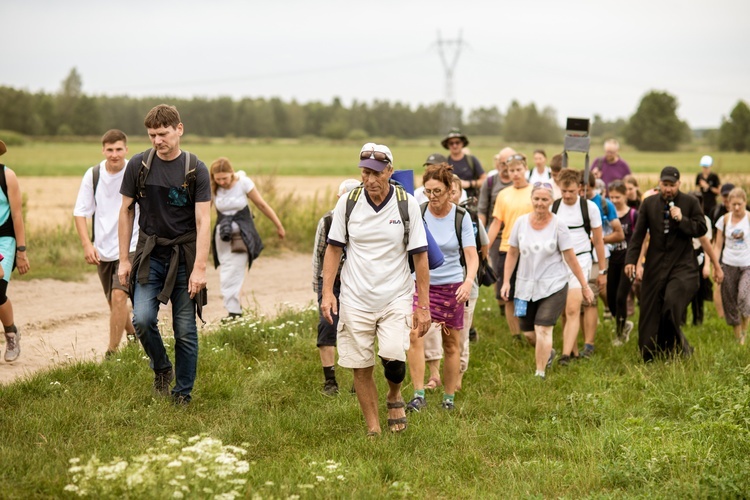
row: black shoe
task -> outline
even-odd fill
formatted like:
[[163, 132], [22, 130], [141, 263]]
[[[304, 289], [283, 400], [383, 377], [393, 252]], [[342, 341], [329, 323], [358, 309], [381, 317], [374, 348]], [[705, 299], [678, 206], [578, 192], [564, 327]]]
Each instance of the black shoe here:
[[570, 355], [566, 355], [562, 354], [559, 358], [557, 362], [559, 366], [566, 366], [570, 364], [571, 360], [571, 356]]
[[172, 403], [176, 406], [188, 406], [190, 403], [191, 399], [190, 395], [177, 394], [173, 394], [171, 395], [172, 399]]
[[229, 313], [227, 316], [221, 319], [221, 323], [230, 323], [242, 317], [242, 313]]
[[469, 341], [475, 343], [478, 341], [478, 334], [475, 328], [471, 327], [469, 331]]
[[333, 396], [339, 393], [339, 386], [335, 380], [326, 380], [322, 391], [324, 395]]
[[174, 378], [174, 372], [171, 367], [168, 371], [160, 372], [156, 372], [154, 378], [153, 387], [156, 394], [165, 397], [170, 395], [170, 385]]

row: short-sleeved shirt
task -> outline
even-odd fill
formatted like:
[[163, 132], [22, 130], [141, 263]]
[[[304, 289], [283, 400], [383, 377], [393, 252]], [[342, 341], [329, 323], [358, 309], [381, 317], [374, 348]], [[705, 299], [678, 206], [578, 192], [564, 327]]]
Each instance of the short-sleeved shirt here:
[[241, 171], [237, 173], [238, 180], [228, 190], [218, 186], [216, 192], [216, 196], [214, 201], [217, 211], [225, 215], [233, 215], [247, 206], [247, 194], [254, 189], [255, 185], [251, 179], [243, 174], [245, 173]]
[[[618, 219], [615, 206], [608, 198], [602, 198], [601, 194], [596, 194], [591, 200], [599, 209], [602, 220], [602, 232], [603, 236], [610, 235], [613, 231], [611, 223], [613, 220]], [[605, 257], [609, 258], [611, 254], [612, 245], [608, 244], [604, 244], [605, 252]], [[595, 262], [598, 256], [594, 255]], [[603, 207], [607, 207], [606, 211]]]
[[478, 199], [478, 206], [477, 208], [478, 214], [485, 214], [488, 227], [492, 221], [492, 214], [498, 194], [504, 189], [513, 185], [512, 181], [507, 182], [503, 182], [501, 178], [498, 174], [493, 175], [488, 175], [481, 187]]
[[570, 232], [564, 223], [554, 214], [551, 222], [541, 230], [534, 229], [529, 222], [529, 213], [519, 217], [512, 229], [509, 240], [510, 245], [519, 249], [519, 259], [514, 296], [522, 300], [535, 301], [548, 297], [560, 290], [567, 284], [569, 277], [568, 268], [562, 257], [563, 251], [573, 248], [573, 243]]
[[[469, 165], [468, 156], [470, 155], [465, 155], [459, 160], [455, 160], [448, 156], [447, 163], [452, 166], [455, 174], [462, 180], [476, 180], [484, 174], [483, 166], [475, 156], [471, 156], [473, 164], [473, 168]], [[476, 197], [480, 189], [476, 188], [467, 188], [467, 195]]]
[[[120, 210], [122, 202], [120, 191], [125, 168], [113, 174], [109, 173], [106, 168], [106, 159], [99, 164], [99, 180], [94, 194], [93, 171], [95, 167], [91, 167], [85, 172], [80, 186], [73, 213], [77, 217], [94, 218], [94, 246], [97, 251], [101, 262], [111, 262], [119, 259], [118, 227]], [[132, 234], [130, 250], [134, 252], [138, 237], [138, 228], [135, 227]]]
[[534, 209], [531, 203], [531, 196], [532, 186], [528, 185], [523, 188], [516, 188], [512, 186], [502, 190], [497, 197], [493, 211], [493, 217], [501, 222], [504, 226], [502, 237], [499, 249], [500, 252], [507, 252], [509, 247], [509, 241], [511, 230], [516, 221], [521, 215], [529, 213]]
[[120, 190], [122, 195], [136, 199], [140, 207], [139, 228], [146, 236], [155, 235], [164, 238], [172, 239], [196, 230], [195, 202], [211, 202], [210, 180], [208, 170], [203, 162], [197, 161], [194, 200], [189, 196], [186, 188], [182, 187], [185, 181], [185, 167], [186, 155], [183, 151], [175, 160], [165, 161], [154, 154], [149, 174], [146, 179], [145, 197], [137, 198], [137, 180], [144, 153], [135, 154], [127, 165]]
[[[436, 269], [430, 271], [430, 284], [440, 285], [460, 283], [464, 281], [464, 272], [460, 262], [459, 245], [455, 227], [456, 207], [454, 204], [451, 210], [445, 217], [439, 218], [433, 215], [428, 208], [425, 212], [424, 218], [431, 234], [435, 240], [444, 256], [444, 263]], [[466, 212], [462, 220], [462, 247], [476, 247], [476, 242], [473, 226], [470, 215]]]
[[722, 263], [730, 266], [741, 267], [750, 266], [750, 221], [746, 213], [742, 220], [738, 223], [733, 223], [731, 215], [719, 218], [716, 223], [716, 229], [724, 232], [724, 249], [722, 253]]
[[696, 188], [700, 189], [702, 194], [702, 203], [704, 214], [709, 214], [712, 209], [716, 206], [717, 195], [710, 189], [715, 188], [719, 188], [721, 184], [718, 175], [713, 172], [710, 172], [707, 178], [703, 179], [708, 183], [708, 188], [705, 190], [700, 186], [699, 181], [703, 178], [702, 173], [697, 174], [695, 184], [696, 182]]
[[527, 179], [529, 183], [533, 186], [537, 182], [543, 182], [552, 183], [552, 175], [550, 166], [545, 166], [543, 172], [539, 173], [535, 165], [527, 173]]
[[[570, 231], [574, 251], [579, 258], [579, 262], [585, 262], [587, 258], [591, 259], [592, 244], [590, 239], [590, 235], [585, 232], [583, 217], [579, 196], [572, 206], [561, 201], [557, 214], [559, 221], [566, 226]], [[602, 226], [602, 221], [599, 209], [590, 199], [586, 201], [588, 209], [590, 225], [592, 229]]]
[[389, 192], [381, 205], [375, 205], [364, 188], [350, 215], [348, 227], [349, 241], [346, 243], [346, 224], [345, 220], [347, 197], [341, 197], [337, 202], [328, 239], [329, 244], [346, 248], [346, 260], [341, 271], [341, 289], [339, 301], [355, 309], [366, 312], [378, 312], [395, 301], [412, 298], [414, 291], [414, 285], [409, 268], [407, 252], [418, 253], [427, 251], [427, 240], [420, 208], [413, 196], [407, 195], [410, 226], [408, 248], [404, 248], [404, 229], [392, 185]]
[[629, 166], [622, 158], [618, 158], [614, 163], [608, 163], [604, 157], [600, 157], [595, 160], [592, 166], [592, 169], [598, 169], [601, 173], [601, 178], [607, 186], [615, 180], [620, 180], [631, 173]]

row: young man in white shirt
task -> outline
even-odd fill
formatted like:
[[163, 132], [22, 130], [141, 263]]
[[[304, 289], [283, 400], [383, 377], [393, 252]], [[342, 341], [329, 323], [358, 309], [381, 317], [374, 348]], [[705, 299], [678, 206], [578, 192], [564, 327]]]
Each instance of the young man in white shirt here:
[[[596, 252], [599, 262], [605, 262], [605, 253], [602, 232], [602, 221], [600, 212], [594, 203], [589, 200], [584, 200], [587, 211], [592, 237], [588, 233], [585, 223], [581, 199], [579, 195], [579, 172], [571, 169], [562, 169], [558, 178], [562, 196], [561, 201], [555, 210], [555, 204], [553, 208], [561, 222], [567, 225], [574, 243], [574, 248], [578, 261], [586, 276], [590, 274], [593, 265], [592, 250]], [[578, 357], [578, 350], [577, 341], [580, 323], [580, 311], [583, 300], [582, 287], [575, 276], [571, 272], [565, 311], [566, 318], [563, 330], [563, 352], [557, 363], [564, 366], [568, 364], [573, 357]], [[600, 271], [597, 280], [601, 289], [606, 286], [606, 268]]]
[[[84, 175], [79, 191], [73, 214], [76, 228], [84, 250], [84, 257], [87, 263], [97, 266], [100, 280], [110, 308], [110, 324], [109, 341], [106, 356], [112, 355], [118, 348], [122, 339], [123, 330], [134, 340], [135, 334], [133, 324], [129, 321], [128, 292], [127, 287], [121, 285], [117, 276], [119, 259], [118, 242], [118, 219], [121, 202], [120, 189], [127, 162], [127, 137], [121, 130], [111, 129], [102, 136], [102, 152], [105, 158], [99, 165], [89, 168]], [[131, 241], [130, 252], [134, 251], [138, 236], [137, 227]], [[86, 218], [92, 218], [93, 238], [89, 235]]]

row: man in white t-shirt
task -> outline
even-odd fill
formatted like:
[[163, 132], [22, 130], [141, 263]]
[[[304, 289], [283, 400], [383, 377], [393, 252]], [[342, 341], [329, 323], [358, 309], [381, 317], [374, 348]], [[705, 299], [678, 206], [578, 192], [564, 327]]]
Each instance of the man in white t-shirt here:
[[[121, 130], [111, 129], [102, 136], [102, 151], [105, 158], [99, 165], [89, 168], [84, 175], [77, 198], [73, 214], [76, 228], [84, 250], [84, 257], [87, 263], [97, 266], [100, 280], [110, 308], [110, 325], [109, 344], [105, 355], [110, 356], [118, 349], [124, 330], [134, 341], [135, 335], [133, 324], [129, 321], [128, 292], [127, 287], [121, 285], [117, 276], [119, 259], [118, 240], [118, 219], [121, 202], [120, 189], [127, 162], [127, 137]], [[130, 251], [133, 252], [138, 238], [137, 226], [131, 240]], [[93, 218], [92, 227], [93, 237], [89, 236], [86, 218]]]
[[[605, 262], [605, 255], [602, 232], [602, 224], [601, 213], [595, 204], [589, 200], [583, 200], [579, 197], [580, 177], [579, 172], [568, 168], [561, 170], [558, 180], [562, 195], [561, 201], [554, 204], [553, 209], [556, 213], [559, 221], [566, 224], [569, 229], [577, 258], [585, 276], [589, 276], [593, 263], [592, 250], [596, 252], [599, 262]], [[563, 352], [557, 363], [564, 366], [568, 364], [572, 357], [578, 357], [578, 350], [577, 341], [580, 323], [580, 313], [583, 297], [581, 285], [577, 278], [571, 273], [569, 277], [568, 290], [565, 312], [566, 317], [563, 332]], [[606, 268], [600, 271], [597, 280], [601, 289], [606, 286]], [[584, 204], [587, 208], [588, 218], [591, 234], [587, 231], [582, 208]], [[587, 345], [583, 349], [594, 349]]]
[[[363, 187], [354, 189], [348, 196], [340, 198], [335, 208], [324, 260], [321, 311], [326, 321], [333, 324], [333, 315], [339, 314], [337, 338], [340, 366], [353, 369], [355, 390], [368, 428], [368, 436], [377, 436], [381, 431], [378, 414], [378, 393], [373, 375], [375, 362], [375, 338], [389, 388], [386, 398], [389, 430], [398, 433], [406, 429], [405, 405], [400, 390], [406, 371], [405, 361], [409, 343], [410, 327], [418, 328], [421, 337], [428, 331], [431, 321], [429, 306], [429, 271], [427, 255], [427, 240], [420, 208], [415, 199], [390, 183], [393, 167], [393, 154], [386, 146], [367, 142], [359, 154]], [[341, 286], [338, 306], [332, 290], [344, 247], [346, 247], [346, 259], [340, 273]], [[419, 302], [412, 316], [412, 300], [414, 288], [408, 261], [409, 254], [413, 257]], [[399, 199], [408, 206], [409, 223], [407, 235], [399, 207]], [[354, 205], [347, 219], [347, 203]]]

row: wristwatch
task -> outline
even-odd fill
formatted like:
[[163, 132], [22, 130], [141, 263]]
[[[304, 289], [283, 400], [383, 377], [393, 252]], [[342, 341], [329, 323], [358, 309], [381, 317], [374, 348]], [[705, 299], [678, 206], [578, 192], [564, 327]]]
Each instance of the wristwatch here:
[[604, 269], [599, 271], [599, 275], [607, 275], [608, 271], [608, 269]]
[[18, 246], [16, 250], [18, 252], [25, 252], [26, 250], [26, 246]]

